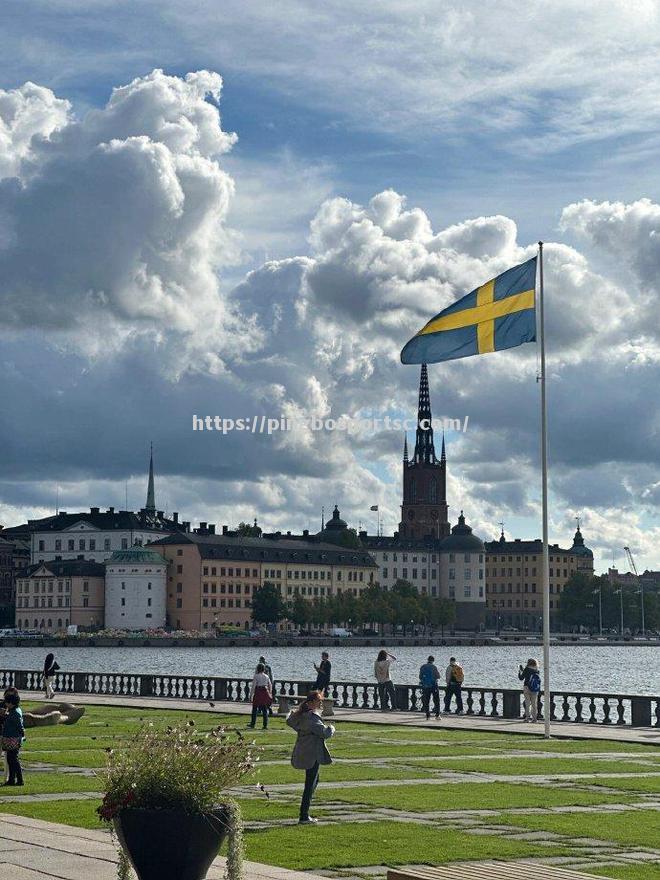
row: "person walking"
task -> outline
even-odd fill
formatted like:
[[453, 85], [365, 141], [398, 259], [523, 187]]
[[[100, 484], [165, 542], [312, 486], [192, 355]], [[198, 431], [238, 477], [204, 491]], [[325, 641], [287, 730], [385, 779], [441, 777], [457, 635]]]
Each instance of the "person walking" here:
[[46, 657], [44, 664], [43, 675], [43, 686], [46, 699], [54, 699], [55, 693], [53, 683], [56, 672], [60, 669], [59, 665], [56, 662], [53, 653], [49, 653]]
[[421, 666], [419, 672], [419, 679], [422, 690], [422, 708], [425, 713], [427, 721], [430, 719], [430, 702], [433, 698], [434, 714], [437, 719], [440, 714], [440, 700], [438, 682], [441, 677], [441, 675], [436, 665], [434, 656], [430, 655], [427, 659], [426, 663]]
[[538, 720], [538, 704], [541, 687], [541, 681], [538, 661], [533, 658], [529, 658], [524, 668], [520, 664], [518, 675], [519, 680], [523, 683], [524, 722], [535, 722]]
[[381, 650], [378, 654], [374, 666], [374, 673], [377, 683], [380, 708], [383, 712], [388, 711], [388, 701], [390, 710], [395, 710], [396, 706], [396, 699], [394, 686], [390, 674], [390, 664], [397, 659], [385, 650]]
[[272, 703], [272, 697], [271, 680], [265, 672], [264, 664], [259, 663], [252, 681], [250, 691], [250, 697], [252, 701], [252, 705], [251, 722], [247, 725], [253, 729], [256, 725], [257, 714], [260, 713], [263, 718], [263, 729], [266, 729], [268, 725], [268, 708]]
[[24, 737], [24, 729], [22, 711], [20, 707], [20, 697], [17, 691], [13, 691], [6, 694], [4, 702], [6, 711], [3, 723], [1, 744], [2, 750], [5, 753], [8, 767], [8, 780], [4, 784], [8, 786], [24, 786], [22, 770], [20, 762], [20, 751]]
[[[0, 740], [1, 742], [3, 728], [4, 724], [4, 720], [9, 710], [9, 707], [6, 701], [7, 696], [12, 693], [19, 694], [16, 688], [10, 686], [4, 692], [2, 701], [0, 701]], [[3, 751], [3, 783], [7, 781], [9, 777], [6, 753]]]
[[315, 689], [321, 691], [325, 697], [327, 694], [331, 676], [331, 663], [329, 657], [329, 653], [324, 651], [321, 655], [321, 661], [319, 665], [313, 664], [317, 674], [315, 685]]
[[318, 820], [310, 816], [309, 812], [312, 799], [318, 783], [320, 766], [333, 763], [325, 741], [334, 735], [335, 729], [333, 725], [325, 725], [321, 718], [323, 702], [323, 693], [319, 689], [310, 692], [298, 708], [289, 713], [286, 720], [287, 725], [297, 732], [297, 736], [291, 756], [291, 764], [295, 769], [305, 770], [305, 784], [300, 807], [299, 824], [315, 824]]
[[462, 687], [464, 680], [464, 672], [461, 666], [457, 661], [455, 657], [451, 657], [445, 673], [446, 685], [444, 704], [444, 711], [449, 713], [451, 704], [452, 696], [455, 696], [456, 702], [456, 714], [462, 714], [463, 710], [462, 691]]
[[[274, 681], [273, 677], [272, 668], [266, 661], [265, 657], [261, 656], [258, 663], [263, 664], [265, 674], [269, 677], [271, 685], [271, 695], [274, 701], [275, 695]], [[268, 715], [271, 716], [273, 715], [272, 702], [268, 707]]]

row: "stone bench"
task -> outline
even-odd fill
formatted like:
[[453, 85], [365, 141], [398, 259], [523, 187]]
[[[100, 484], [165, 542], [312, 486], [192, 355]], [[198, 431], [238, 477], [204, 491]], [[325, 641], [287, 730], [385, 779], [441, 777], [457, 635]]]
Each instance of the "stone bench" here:
[[435, 867], [420, 866], [408, 869], [404, 867], [387, 870], [387, 880], [581, 880], [593, 879], [593, 875], [554, 866], [516, 861], [490, 861], [486, 862], [476, 862], [456, 863]]
[[[302, 703], [306, 698], [306, 696], [292, 695], [277, 695], [276, 697], [278, 704], [278, 715], [287, 715], [289, 711]], [[322, 713], [323, 716], [334, 716], [334, 706], [335, 700], [331, 697], [324, 697]]]

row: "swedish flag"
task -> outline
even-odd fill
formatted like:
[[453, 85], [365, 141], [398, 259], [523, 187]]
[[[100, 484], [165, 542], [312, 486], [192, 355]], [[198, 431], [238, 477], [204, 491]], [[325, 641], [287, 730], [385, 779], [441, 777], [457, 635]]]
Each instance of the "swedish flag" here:
[[401, 361], [405, 364], [433, 363], [511, 348], [536, 339], [535, 300], [536, 257], [520, 265], [512, 268], [474, 290], [435, 316], [406, 344], [401, 353]]

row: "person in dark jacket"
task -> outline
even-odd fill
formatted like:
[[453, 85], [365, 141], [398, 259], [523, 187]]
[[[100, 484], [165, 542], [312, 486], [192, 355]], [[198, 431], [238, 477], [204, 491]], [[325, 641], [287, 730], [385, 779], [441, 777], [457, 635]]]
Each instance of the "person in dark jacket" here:
[[[0, 701], [0, 742], [2, 737], [2, 732], [4, 724], [4, 719], [9, 709], [9, 707], [6, 702], [7, 696], [12, 693], [18, 695], [18, 691], [16, 688], [9, 686], [4, 692], [2, 701]], [[8, 771], [8, 767], [6, 759], [6, 753], [3, 753], [4, 757], [3, 766], [3, 782], [7, 781], [9, 777]]]
[[22, 768], [20, 762], [20, 751], [24, 737], [24, 730], [22, 714], [20, 707], [20, 697], [18, 692], [10, 692], [4, 698], [6, 713], [4, 717], [2, 732], [2, 750], [6, 754], [9, 776], [6, 786], [24, 786]]
[[53, 699], [55, 695], [53, 681], [56, 673], [60, 668], [56, 662], [53, 653], [49, 653], [46, 657], [44, 664], [43, 677], [43, 681], [44, 691], [46, 699]]
[[539, 665], [537, 660], [533, 658], [529, 658], [525, 667], [519, 666], [518, 678], [523, 684], [524, 721], [535, 723], [538, 719], [538, 704], [540, 689], [540, 684]]
[[331, 679], [331, 664], [328, 652], [322, 652], [320, 665], [314, 664], [314, 667], [317, 672], [317, 678], [315, 684], [315, 689], [322, 691], [324, 696], [327, 696], [328, 687]]
[[440, 714], [440, 700], [438, 682], [441, 676], [437, 666], [435, 664], [435, 659], [432, 655], [428, 657], [427, 662], [420, 667], [419, 674], [419, 679], [422, 690], [422, 708], [428, 721], [430, 718], [430, 701], [433, 700], [434, 712], [436, 719]]
[[334, 735], [336, 729], [331, 725], [325, 725], [321, 718], [323, 695], [319, 689], [310, 692], [298, 708], [289, 713], [286, 720], [287, 725], [297, 732], [297, 736], [290, 761], [294, 768], [306, 771], [305, 784], [300, 809], [299, 824], [315, 824], [318, 820], [309, 815], [311, 800], [318, 784], [320, 765], [331, 764], [332, 760], [325, 741]]

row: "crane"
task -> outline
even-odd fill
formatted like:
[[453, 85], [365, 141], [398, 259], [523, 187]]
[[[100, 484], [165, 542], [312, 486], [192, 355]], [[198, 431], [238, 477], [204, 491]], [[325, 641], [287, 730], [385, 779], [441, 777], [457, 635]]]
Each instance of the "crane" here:
[[641, 626], [642, 636], [645, 637], [645, 620], [644, 597], [644, 589], [643, 582], [639, 577], [635, 562], [630, 547], [626, 546], [623, 550], [626, 552], [627, 558], [633, 573], [637, 579], [640, 588], [639, 591], [641, 599]]

